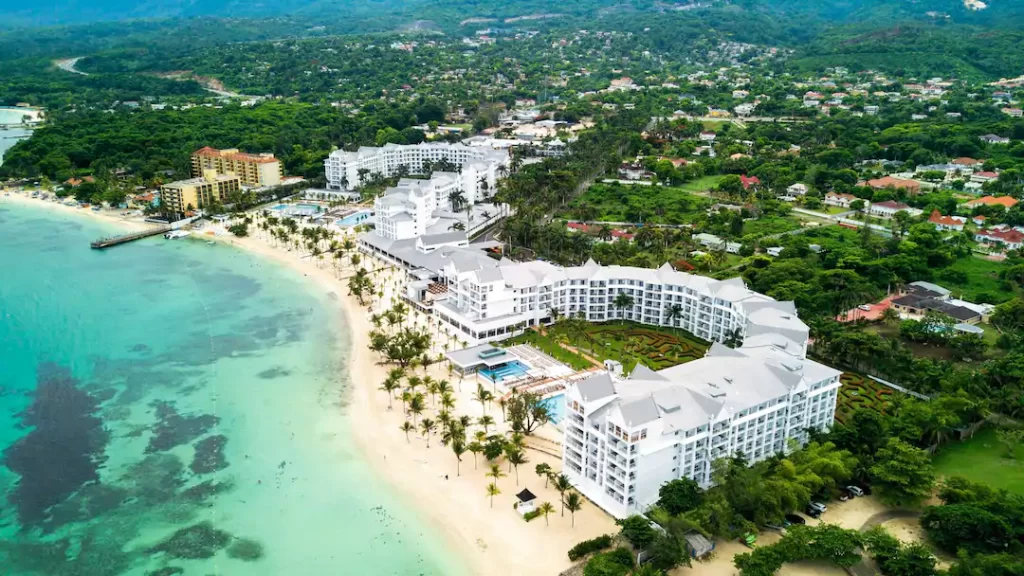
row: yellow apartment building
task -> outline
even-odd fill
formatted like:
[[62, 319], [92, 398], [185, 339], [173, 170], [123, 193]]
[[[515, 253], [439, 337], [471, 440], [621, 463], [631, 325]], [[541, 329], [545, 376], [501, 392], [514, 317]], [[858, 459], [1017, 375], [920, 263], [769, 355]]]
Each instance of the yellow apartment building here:
[[180, 214], [184, 214], [191, 210], [203, 208], [215, 201], [222, 201], [228, 194], [241, 190], [241, 179], [235, 174], [219, 174], [211, 168], [203, 171], [201, 177], [168, 183], [161, 186], [161, 192], [160, 201], [165, 211]]
[[220, 150], [209, 147], [205, 147], [191, 154], [192, 176], [201, 177], [205, 170], [213, 170], [222, 175], [233, 174], [240, 178], [242, 185], [249, 187], [262, 187], [279, 185], [283, 177], [281, 163], [271, 153], [251, 154], [241, 152], [237, 149], [228, 149]]

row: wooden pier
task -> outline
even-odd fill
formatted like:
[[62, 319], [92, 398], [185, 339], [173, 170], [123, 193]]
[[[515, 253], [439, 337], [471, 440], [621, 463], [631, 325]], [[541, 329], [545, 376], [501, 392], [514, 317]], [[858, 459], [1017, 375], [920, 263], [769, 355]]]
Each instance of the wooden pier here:
[[165, 234], [173, 229], [169, 226], [161, 226], [129, 234], [99, 239], [90, 244], [91, 248], [96, 249], [103, 249], [160, 234]]

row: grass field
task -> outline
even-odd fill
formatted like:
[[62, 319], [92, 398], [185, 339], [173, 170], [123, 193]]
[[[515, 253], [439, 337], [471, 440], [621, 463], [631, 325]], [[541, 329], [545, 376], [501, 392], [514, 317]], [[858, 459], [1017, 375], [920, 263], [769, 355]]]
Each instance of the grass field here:
[[985, 483], [995, 488], [1002, 488], [1014, 493], [1024, 495], [1024, 446], [1018, 445], [1015, 452], [1016, 459], [1005, 458], [1006, 448], [996, 440], [995, 428], [985, 428], [977, 433], [974, 437], [962, 442], [946, 444], [936, 453], [933, 462], [937, 472], [944, 476], [961, 476], [973, 481]]
[[[947, 269], [951, 271], [950, 275], [938, 274], [938, 283], [951, 290], [955, 296], [972, 302], [998, 304], [1013, 298], [1014, 293], [999, 277], [999, 273], [1006, 268], [1006, 264], [991, 261], [977, 255], [966, 258], [962, 258]], [[961, 273], [966, 277], [966, 281], [959, 277]]]
[[724, 175], [709, 175], [684, 184], [678, 187], [679, 188], [685, 191], [693, 193], [705, 192], [716, 186], [724, 177]]

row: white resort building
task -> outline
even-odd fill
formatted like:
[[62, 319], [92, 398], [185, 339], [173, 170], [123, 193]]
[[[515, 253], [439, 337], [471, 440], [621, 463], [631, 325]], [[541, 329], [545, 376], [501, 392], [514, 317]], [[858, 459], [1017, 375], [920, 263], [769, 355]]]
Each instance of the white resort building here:
[[[461, 173], [447, 172], [434, 172], [429, 179], [402, 178], [395, 187], [387, 189], [383, 195], [375, 199], [374, 206], [376, 232], [384, 238], [397, 240], [415, 238], [419, 236], [454, 231], [457, 222], [464, 231], [472, 232], [478, 227], [488, 225], [493, 218], [503, 215], [505, 207], [484, 203], [496, 188], [496, 172], [490, 167], [475, 163], [467, 163]], [[461, 202], [451, 202], [457, 193], [461, 198]]]
[[[640, 365], [625, 379], [605, 372], [567, 385], [563, 426], [563, 470], [578, 490], [618, 519], [645, 510], [657, 500], [661, 485], [686, 475], [705, 487], [711, 484], [711, 466], [715, 460], [741, 451], [753, 462], [786, 450], [788, 441], [806, 442], [808, 428], [827, 429], [834, 419], [841, 372], [806, 358], [809, 329], [798, 317], [794, 306], [747, 289], [740, 277], [721, 281], [673, 270], [668, 264], [656, 269], [600, 265], [591, 260], [579, 267], [562, 267], [539, 261], [519, 263], [497, 259], [485, 251], [496, 243], [468, 244], [464, 235], [431, 235], [396, 241], [371, 233], [360, 238], [360, 249], [404, 267], [409, 276], [406, 299], [445, 322], [473, 349], [461, 351], [474, 356], [484, 343], [506, 339], [532, 326], [554, 322], [554, 315], [580, 315], [593, 322], [626, 319], [645, 324], [680, 328], [714, 343], [704, 358], [656, 372]], [[633, 297], [633, 307], [618, 310], [613, 301], [621, 292]], [[743, 344], [734, 350], [721, 343], [735, 338]], [[479, 362], [475, 357], [459, 361], [466, 366]]]
[[501, 166], [509, 166], [509, 155], [507, 150], [496, 150], [490, 147], [469, 146], [459, 143], [422, 143], [414, 145], [388, 144], [382, 147], [360, 147], [355, 153], [336, 149], [324, 162], [328, 187], [332, 189], [352, 189], [359, 186], [364, 175], [377, 174], [387, 177], [400, 173], [400, 167], [404, 166], [410, 175], [425, 173], [425, 164], [447, 162], [465, 172], [467, 165], [473, 164], [477, 180], [483, 174], [493, 190]]
[[639, 364], [625, 380], [602, 373], [566, 387], [566, 416], [563, 422], [563, 470], [578, 490], [618, 519], [645, 511], [658, 500], [660, 486], [673, 479], [689, 477], [705, 488], [712, 484], [711, 473], [713, 461], [741, 452], [753, 463], [787, 450], [789, 440], [806, 443], [808, 428], [827, 430], [833, 423], [841, 372], [805, 358], [806, 327], [802, 338], [795, 336], [791, 327], [773, 334], [767, 325], [748, 326], [748, 336], [741, 347], [734, 350], [715, 342], [704, 358], [655, 372]]

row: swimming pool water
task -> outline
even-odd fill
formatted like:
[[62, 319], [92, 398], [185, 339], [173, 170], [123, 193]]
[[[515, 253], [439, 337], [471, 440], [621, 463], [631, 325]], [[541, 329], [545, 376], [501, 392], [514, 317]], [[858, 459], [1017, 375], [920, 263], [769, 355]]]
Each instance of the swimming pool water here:
[[369, 219], [372, 213], [369, 211], [359, 211], [344, 217], [335, 221], [338, 226], [352, 226]]
[[505, 364], [496, 367], [479, 369], [479, 373], [488, 379], [495, 382], [499, 382], [505, 379], [527, 374], [530, 368], [517, 360], [514, 360]]
[[542, 400], [542, 403], [548, 408], [551, 422], [558, 425], [564, 418], [565, 412], [565, 398], [564, 394], [559, 394]]

